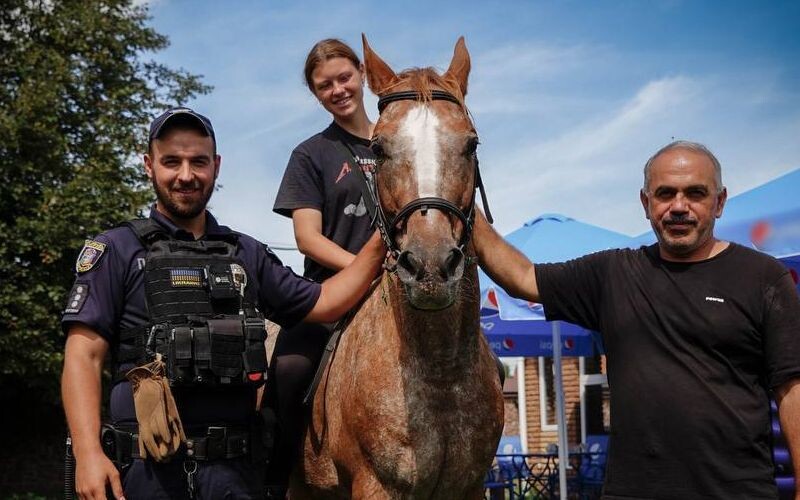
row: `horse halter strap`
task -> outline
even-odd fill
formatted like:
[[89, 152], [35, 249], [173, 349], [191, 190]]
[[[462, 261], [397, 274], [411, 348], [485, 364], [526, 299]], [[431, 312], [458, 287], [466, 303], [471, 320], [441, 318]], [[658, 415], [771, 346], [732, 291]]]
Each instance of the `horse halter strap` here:
[[[437, 197], [424, 197], [413, 200], [403, 207], [392, 220], [388, 221], [379, 199], [377, 185], [374, 190], [376, 210], [375, 218], [382, 237], [387, 247], [395, 258], [400, 254], [400, 250], [395, 241], [395, 235], [398, 225], [419, 210], [424, 216], [428, 209], [433, 208], [455, 215], [463, 224], [463, 228], [458, 247], [462, 252], [470, 239], [475, 217], [475, 188], [479, 189], [484, 210], [487, 219], [491, 224], [493, 220], [490, 212], [478, 164], [477, 154], [475, 160], [475, 186], [473, 187], [471, 200], [466, 214], [455, 204], [443, 198]], [[406, 100], [421, 101], [424, 95], [416, 91], [402, 91], [384, 95], [378, 99], [378, 109], [381, 114], [386, 106], [394, 102]], [[462, 106], [462, 103], [453, 95], [443, 90], [431, 90], [429, 99], [448, 101]]]

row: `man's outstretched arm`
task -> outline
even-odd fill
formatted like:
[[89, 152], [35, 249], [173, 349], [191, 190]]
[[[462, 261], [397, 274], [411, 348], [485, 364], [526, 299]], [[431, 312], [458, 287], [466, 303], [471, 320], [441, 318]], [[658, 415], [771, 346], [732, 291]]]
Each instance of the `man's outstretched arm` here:
[[511, 296], [534, 302], [540, 302], [538, 286], [536, 282], [535, 267], [522, 253], [503, 239], [486, 220], [481, 211], [476, 209], [476, 218], [473, 233], [473, 242], [480, 266], [494, 282], [501, 286]]
[[376, 231], [350, 264], [335, 275], [323, 282], [320, 296], [310, 313], [303, 320], [307, 322], [332, 322], [337, 320], [358, 303], [368, 289], [370, 284], [380, 271], [387, 251], [377, 231]]

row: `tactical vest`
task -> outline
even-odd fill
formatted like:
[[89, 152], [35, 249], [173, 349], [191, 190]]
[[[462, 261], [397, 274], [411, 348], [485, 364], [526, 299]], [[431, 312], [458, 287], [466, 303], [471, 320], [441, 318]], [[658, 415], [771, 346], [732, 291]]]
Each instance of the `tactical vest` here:
[[121, 332], [119, 346], [116, 352], [116, 381], [125, 377], [120, 365], [133, 362], [138, 366], [152, 361], [159, 352], [165, 364], [170, 385], [176, 386], [264, 384], [267, 367], [265, 344], [266, 335], [263, 315], [245, 297], [247, 275], [242, 264], [235, 256], [238, 240], [237, 234], [214, 235], [203, 240], [187, 241], [175, 239], [153, 219], [137, 219], [126, 223], [135, 233], [147, 251], [144, 269], [144, 282], [149, 322], [145, 325]]

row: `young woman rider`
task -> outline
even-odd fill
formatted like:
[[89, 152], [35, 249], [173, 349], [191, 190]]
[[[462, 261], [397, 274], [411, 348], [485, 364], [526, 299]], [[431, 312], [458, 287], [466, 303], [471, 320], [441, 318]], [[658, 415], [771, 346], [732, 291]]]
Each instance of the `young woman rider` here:
[[[363, 65], [351, 47], [338, 40], [328, 39], [316, 43], [307, 56], [304, 71], [306, 85], [334, 120], [327, 128], [299, 144], [291, 154], [273, 209], [276, 213], [292, 218], [297, 247], [305, 256], [304, 276], [321, 283], [351, 261], [373, 232], [363, 194], [365, 178], [370, 177], [375, 165], [375, 158], [368, 144], [375, 124], [367, 116], [363, 103], [365, 77]], [[271, 363], [271, 377], [266, 400], [275, 410], [279, 422], [275, 451], [268, 473], [268, 483], [284, 488], [300, 447], [303, 419], [302, 398], [312, 379], [330, 334], [331, 326], [302, 324], [278, 334]], [[357, 172], [359, 167], [366, 176]]]

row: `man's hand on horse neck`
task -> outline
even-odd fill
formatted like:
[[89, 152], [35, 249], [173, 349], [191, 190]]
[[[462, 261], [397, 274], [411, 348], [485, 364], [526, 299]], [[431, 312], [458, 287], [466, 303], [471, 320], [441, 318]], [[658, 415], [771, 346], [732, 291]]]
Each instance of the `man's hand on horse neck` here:
[[349, 310], [354, 307], [365, 294], [373, 280], [381, 271], [387, 250], [377, 230], [356, 256], [352, 263], [327, 280], [321, 285], [322, 290], [314, 307], [303, 321], [310, 322], [320, 322], [324, 323], [336, 321]]
[[539, 302], [539, 293], [535, 273], [535, 267], [524, 254], [508, 243], [500, 236], [488, 222], [480, 210], [476, 208], [476, 218], [473, 233], [473, 243], [478, 257], [479, 265], [490, 278], [512, 296], [534, 302]]

